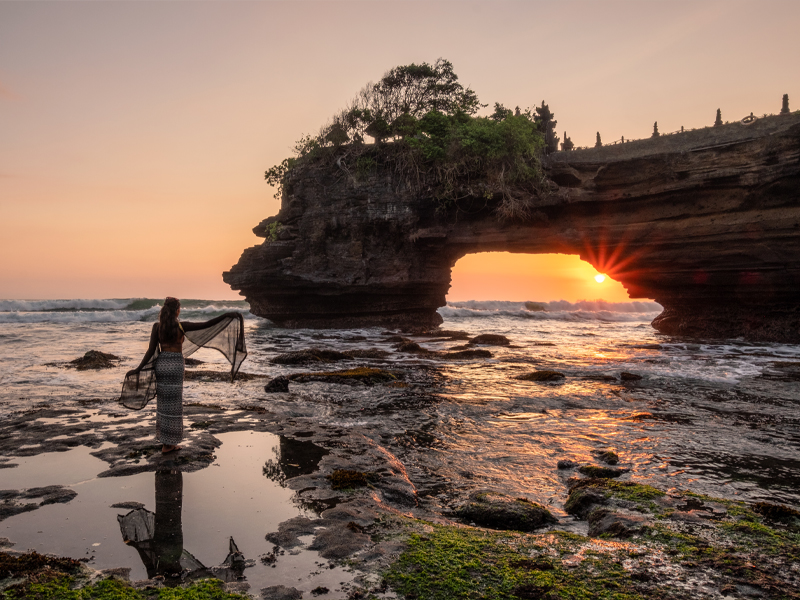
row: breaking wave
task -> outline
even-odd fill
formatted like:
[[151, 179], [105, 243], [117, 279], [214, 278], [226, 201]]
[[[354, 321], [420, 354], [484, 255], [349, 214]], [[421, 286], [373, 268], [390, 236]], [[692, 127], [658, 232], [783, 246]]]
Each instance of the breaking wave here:
[[592, 320], [615, 322], [650, 322], [662, 311], [662, 306], [656, 302], [646, 301], [618, 302], [608, 302], [604, 300], [581, 300], [574, 303], [563, 300], [558, 301], [529, 303], [504, 301], [473, 301], [451, 302], [438, 310], [442, 317], [449, 319], [484, 317], [513, 317], [538, 320], [585, 321]]
[[[162, 299], [131, 298], [127, 299], [76, 299], [54, 300], [0, 300], [0, 323], [62, 323], [152, 321], [156, 319], [161, 307]], [[182, 307], [181, 318], [188, 321], [195, 320], [205, 320], [229, 311], [236, 310], [244, 313], [245, 318], [255, 318], [249, 312], [249, 304], [244, 301], [218, 301], [189, 299], [181, 301]]]

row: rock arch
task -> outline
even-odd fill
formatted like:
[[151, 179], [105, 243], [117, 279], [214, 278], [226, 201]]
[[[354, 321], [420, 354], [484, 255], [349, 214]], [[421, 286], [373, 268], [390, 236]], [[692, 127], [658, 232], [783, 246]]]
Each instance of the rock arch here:
[[468, 253], [488, 251], [576, 254], [623, 284], [632, 298], [652, 298], [666, 308], [652, 325], [665, 334], [800, 342], [800, 113], [765, 118], [747, 127], [737, 124], [688, 132], [608, 147], [550, 154], [545, 165], [554, 193], [536, 203], [528, 220], [511, 222], [498, 219], [493, 202], [475, 198], [459, 202], [459, 209], [438, 213], [434, 204], [395, 187], [384, 173], [358, 183], [333, 172], [302, 165], [294, 169], [287, 183], [280, 212], [253, 228], [256, 235], [276, 237], [247, 250], [223, 279], [247, 298], [254, 313], [289, 327], [343, 327], [373, 325], [421, 328], [434, 326], [442, 321], [435, 309], [444, 305], [454, 263]]

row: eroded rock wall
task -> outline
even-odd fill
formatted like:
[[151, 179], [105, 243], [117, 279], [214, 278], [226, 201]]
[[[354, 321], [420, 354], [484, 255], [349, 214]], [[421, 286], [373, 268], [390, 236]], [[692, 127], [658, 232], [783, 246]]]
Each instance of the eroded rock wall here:
[[442, 321], [435, 309], [444, 305], [452, 267], [460, 257], [473, 252], [574, 253], [624, 284], [632, 298], [653, 298], [666, 308], [652, 324], [662, 333], [703, 337], [745, 337], [749, 339], [800, 342], [800, 114], [764, 118], [751, 125], [732, 125], [603, 149], [560, 153], [549, 156], [545, 169], [554, 183], [552, 195], [535, 201], [530, 219], [511, 222], [496, 217], [497, 200], [464, 199], [453, 209], [438, 212], [434, 201], [414, 194], [384, 171], [360, 180], [341, 168], [300, 165], [287, 182], [280, 212], [253, 229], [266, 238], [269, 224], [280, 223], [276, 238], [247, 250], [223, 279], [247, 298], [254, 313], [289, 327], [345, 327], [363, 325], [429, 327]]

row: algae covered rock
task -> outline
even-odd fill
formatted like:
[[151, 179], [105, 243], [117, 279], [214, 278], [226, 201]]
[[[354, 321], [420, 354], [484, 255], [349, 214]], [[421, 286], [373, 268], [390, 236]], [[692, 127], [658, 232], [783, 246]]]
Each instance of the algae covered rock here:
[[278, 355], [269, 360], [274, 364], [295, 365], [301, 365], [317, 363], [328, 363], [346, 360], [350, 358], [347, 354], [333, 350], [316, 348], [306, 349], [306, 350], [287, 352]]
[[619, 477], [628, 471], [628, 469], [590, 465], [583, 465], [578, 468], [578, 471], [582, 474], [592, 478], [615, 478]]
[[774, 504], [764, 501], [753, 504], [753, 511], [763, 516], [769, 521], [783, 523], [792, 523], [793, 521], [800, 524], [800, 511], [794, 509], [783, 505]]
[[588, 532], [589, 536], [596, 537], [604, 534], [619, 538], [627, 538], [641, 532], [650, 521], [644, 517], [636, 515], [621, 513], [599, 508], [592, 511], [588, 514], [589, 529]]
[[611, 450], [606, 450], [608, 451], [599, 452], [598, 457], [601, 461], [609, 465], [617, 465], [619, 462], [619, 456], [615, 452]]
[[492, 358], [493, 354], [489, 351], [484, 349], [466, 349], [457, 351], [443, 353], [441, 356], [446, 359], [461, 360], [466, 360], [476, 358]]
[[586, 519], [588, 516], [596, 507], [608, 504], [607, 494], [601, 489], [594, 487], [577, 488], [573, 487], [570, 491], [568, 498], [564, 506], [566, 512], [580, 519]]
[[278, 376], [268, 382], [264, 389], [265, 393], [284, 393], [289, 391], [289, 378], [282, 376]]
[[292, 381], [303, 383], [313, 381], [329, 383], [374, 385], [381, 383], [391, 383], [396, 382], [402, 379], [402, 373], [389, 371], [381, 369], [365, 367], [358, 367], [358, 368], [336, 371], [292, 374], [289, 378]]
[[303, 592], [293, 587], [289, 587], [281, 585], [280, 585], [266, 587], [261, 590], [261, 598], [264, 600], [300, 600], [303, 596]]
[[508, 346], [510, 344], [510, 340], [505, 336], [497, 334], [481, 334], [469, 340], [469, 344], [480, 345]]
[[66, 366], [80, 370], [93, 370], [111, 368], [118, 366], [118, 362], [121, 360], [118, 356], [94, 350], [90, 350], [81, 357], [68, 362]]
[[644, 378], [640, 375], [628, 372], [620, 372], [620, 379], [623, 381], [636, 381], [641, 380]]
[[472, 495], [466, 504], [456, 509], [455, 514], [462, 519], [471, 521], [478, 525], [501, 530], [532, 531], [557, 522], [556, 518], [543, 506], [524, 498], [514, 498], [498, 492], [480, 492]]

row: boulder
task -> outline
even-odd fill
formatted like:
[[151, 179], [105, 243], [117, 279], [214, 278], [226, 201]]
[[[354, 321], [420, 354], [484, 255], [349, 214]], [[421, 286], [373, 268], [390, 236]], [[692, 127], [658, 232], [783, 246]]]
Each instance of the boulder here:
[[565, 379], [565, 375], [559, 372], [550, 370], [543, 370], [522, 374], [514, 377], [514, 379], [526, 381], [547, 382], [559, 381]]
[[489, 491], [472, 494], [467, 503], [456, 509], [455, 514], [463, 520], [471, 521], [480, 526], [503, 530], [528, 531], [533, 531], [557, 522], [556, 518], [543, 506], [524, 498], [513, 498], [501, 493]]
[[307, 350], [294, 351], [280, 354], [269, 360], [274, 364], [295, 365], [301, 365], [317, 363], [330, 363], [348, 359], [350, 358], [347, 354], [333, 350], [316, 348], [306, 349]]
[[293, 587], [289, 587], [282, 585], [275, 586], [271, 586], [261, 589], [261, 598], [264, 600], [301, 600], [303, 596], [303, 592]]
[[506, 336], [495, 334], [481, 334], [469, 340], [469, 344], [480, 345], [509, 346], [510, 341]]
[[121, 359], [118, 356], [94, 350], [90, 350], [81, 357], [68, 362], [66, 366], [80, 370], [96, 370], [116, 367]]
[[282, 376], [278, 376], [268, 382], [264, 389], [265, 393], [284, 393], [289, 391], [289, 378]]
[[641, 380], [644, 378], [640, 375], [627, 372], [620, 372], [620, 379], [623, 381], [636, 381]]
[[592, 511], [588, 514], [589, 529], [588, 534], [592, 537], [597, 537], [604, 534], [619, 538], [627, 538], [642, 531], [643, 527], [649, 523], [649, 520], [641, 516], [615, 512], [603, 508], [599, 508]]
[[592, 465], [583, 465], [578, 468], [578, 472], [591, 478], [615, 478], [619, 477], [623, 474], [628, 472], [628, 469], [621, 468], [607, 467]]
[[608, 499], [606, 494], [600, 489], [593, 487], [573, 487], [570, 491], [568, 498], [564, 506], [564, 510], [568, 513], [582, 520], [586, 518], [596, 507], [608, 504]]
[[613, 450], [608, 450], [597, 453], [600, 460], [605, 463], [609, 465], [615, 465], [619, 463], [619, 457]]

